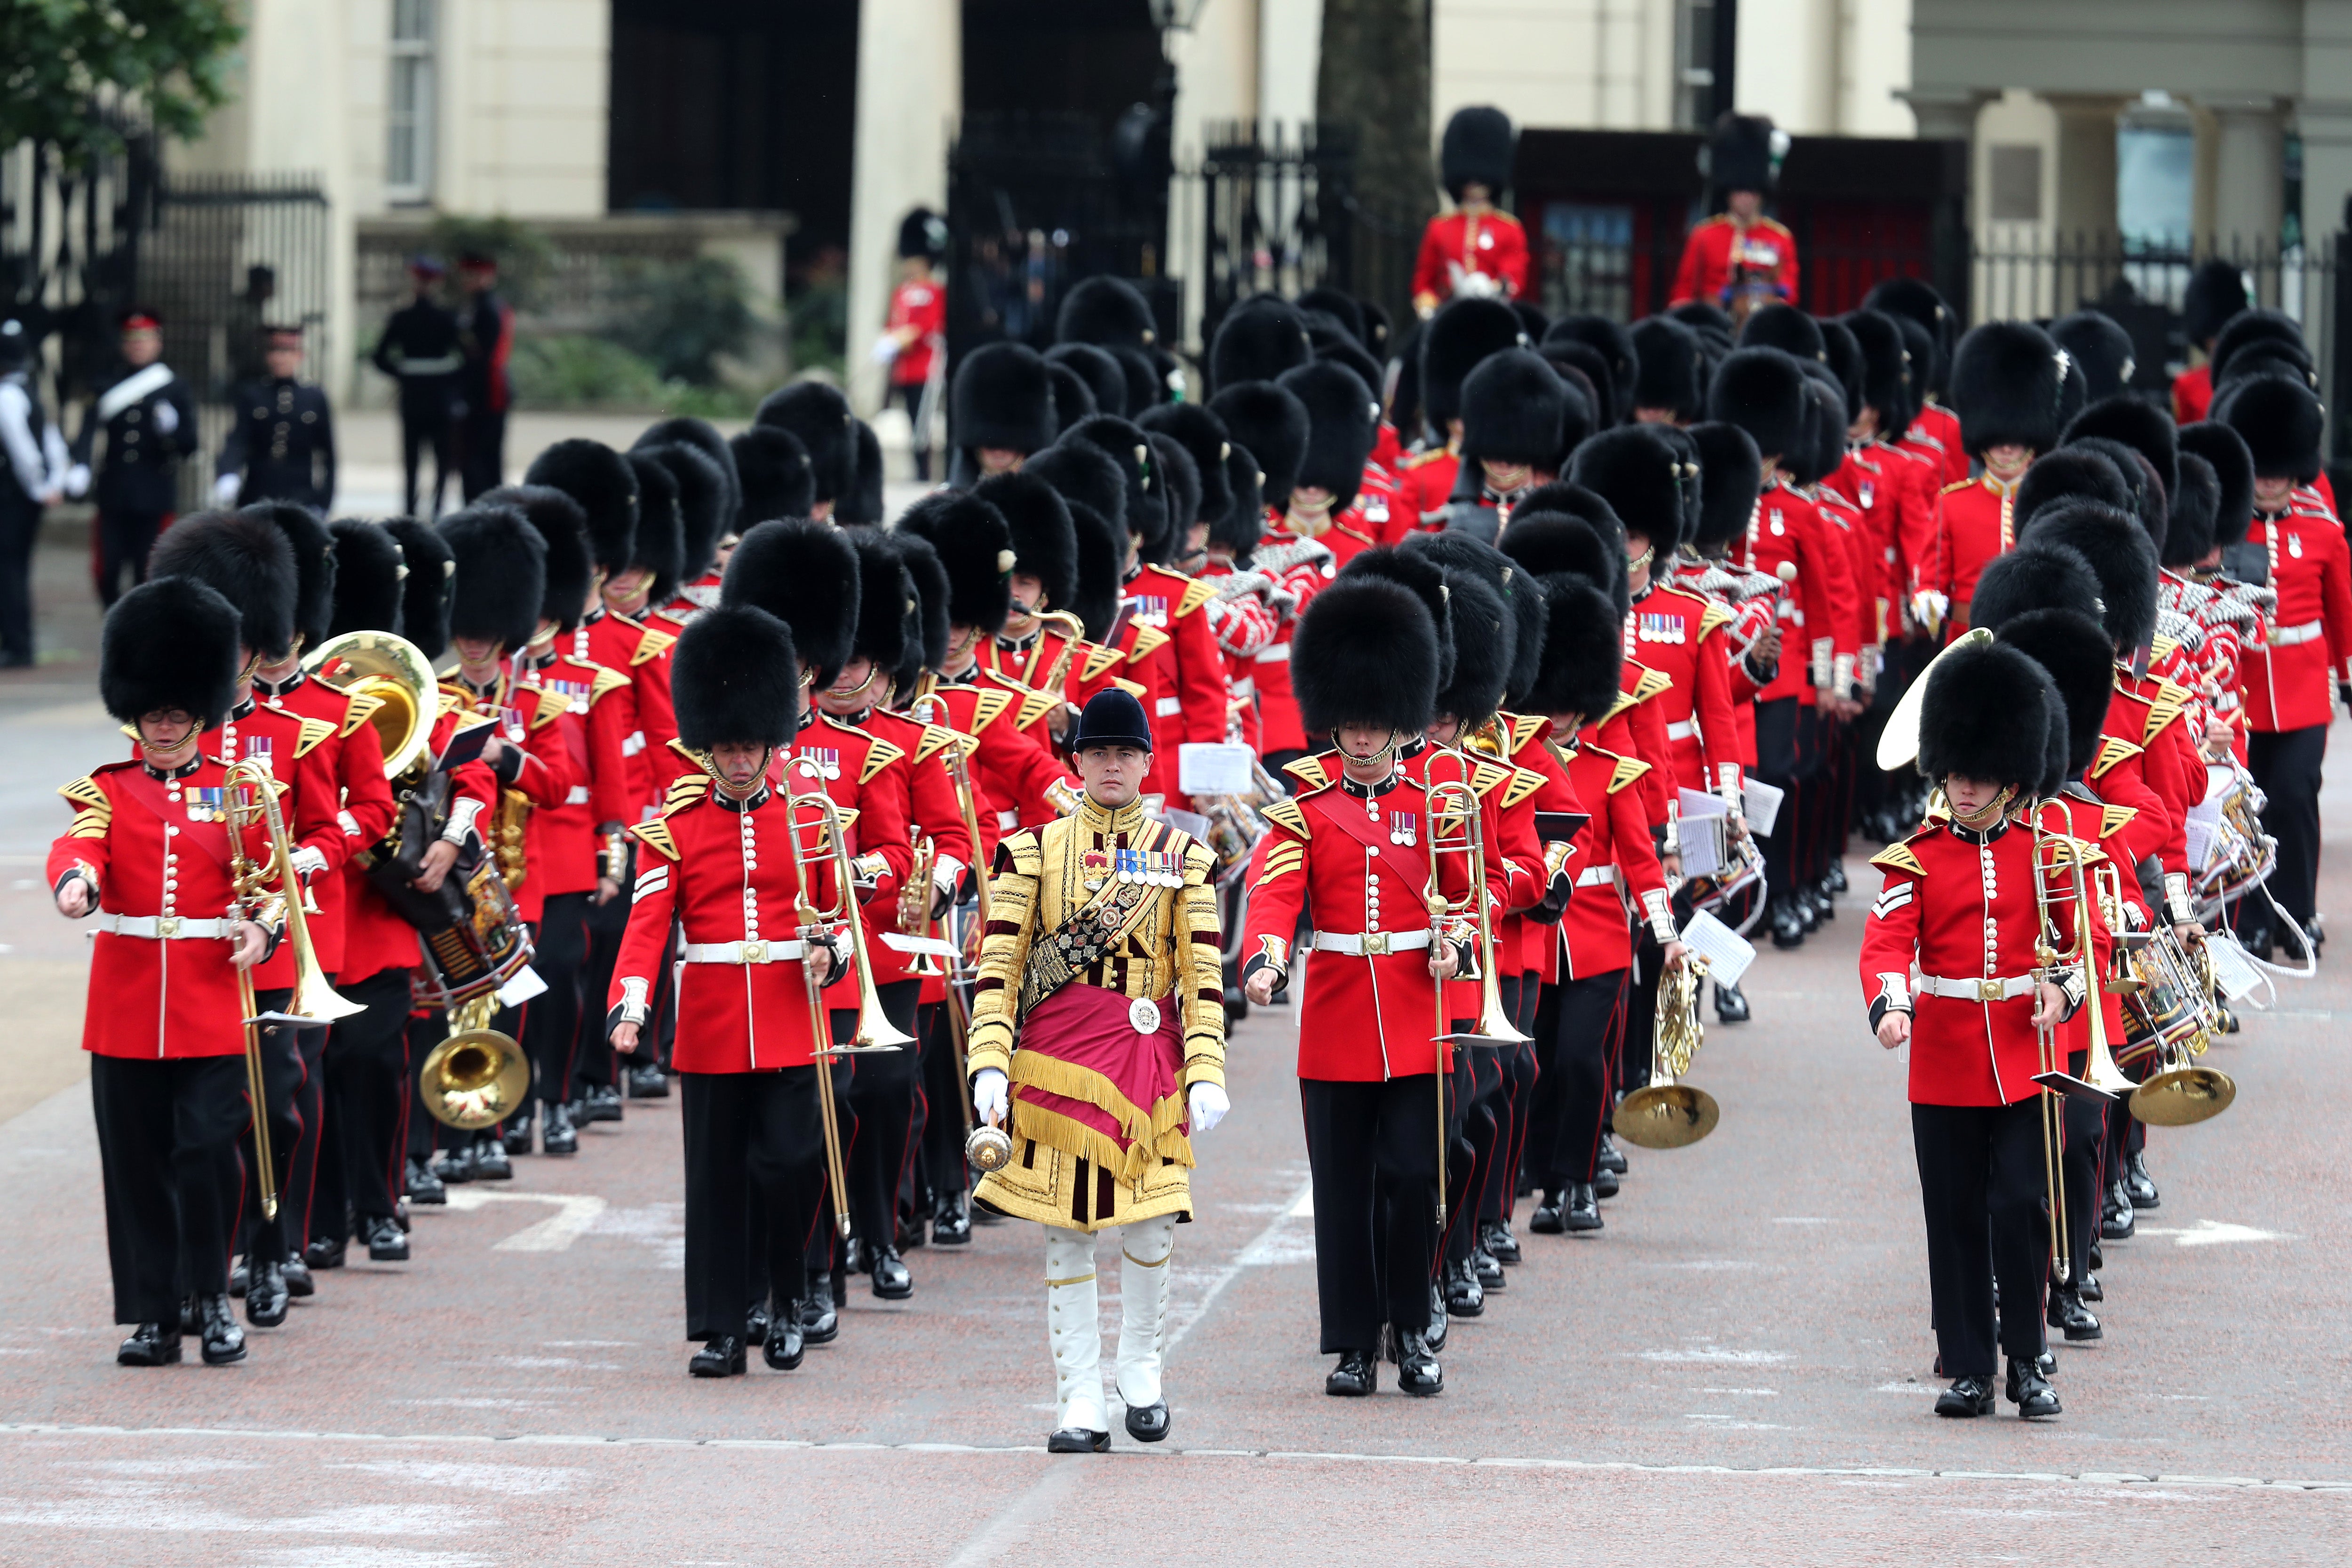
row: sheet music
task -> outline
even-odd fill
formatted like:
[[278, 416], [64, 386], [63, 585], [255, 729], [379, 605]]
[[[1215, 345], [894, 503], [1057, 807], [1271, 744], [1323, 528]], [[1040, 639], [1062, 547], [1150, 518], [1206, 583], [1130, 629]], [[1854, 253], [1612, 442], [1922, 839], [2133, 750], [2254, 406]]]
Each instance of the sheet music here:
[[1728, 807], [1718, 796], [1682, 788], [1679, 792], [1679, 814], [1682, 828], [1678, 836], [1682, 876], [1685, 879], [1712, 878], [1724, 870], [1722, 819], [1728, 816]]
[[1763, 783], [1751, 776], [1743, 781], [1742, 791], [1743, 812], [1751, 833], [1760, 837], [1770, 837], [1785, 795], [1783, 790]]
[[1683, 929], [1680, 939], [1694, 953], [1708, 961], [1710, 977], [1722, 985], [1736, 986], [1756, 956], [1757, 949], [1728, 926], [1706, 910], [1698, 910]]

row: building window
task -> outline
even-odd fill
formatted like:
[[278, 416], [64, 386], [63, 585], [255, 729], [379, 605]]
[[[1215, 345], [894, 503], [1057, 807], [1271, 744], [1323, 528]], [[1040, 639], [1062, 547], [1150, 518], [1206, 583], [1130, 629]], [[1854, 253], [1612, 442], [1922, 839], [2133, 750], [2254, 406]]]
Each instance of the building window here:
[[1711, 127], [1727, 95], [1717, 90], [1719, 68], [1717, 31], [1730, 7], [1716, 0], [1679, 0], [1675, 11], [1676, 26], [1675, 95], [1675, 122], [1677, 129], [1704, 131]]
[[387, 197], [394, 202], [425, 203], [432, 196], [436, 99], [434, 50], [436, 0], [394, 0], [385, 178]]

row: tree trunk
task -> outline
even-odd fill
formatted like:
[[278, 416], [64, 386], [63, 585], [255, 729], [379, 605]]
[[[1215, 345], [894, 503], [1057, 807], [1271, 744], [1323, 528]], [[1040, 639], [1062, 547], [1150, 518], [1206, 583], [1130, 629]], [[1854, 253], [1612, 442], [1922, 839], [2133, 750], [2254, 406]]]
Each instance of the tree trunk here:
[[1353, 188], [1361, 211], [1353, 246], [1353, 291], [1381, 303], [1399, 327], [1412, 321], [1409, 273], [1422, 228], [1438, 206], [1431, 129], [1430, 0], [1323, 0], [1317, 109], [1318, 125], [1350, 129], [1358, 141]]

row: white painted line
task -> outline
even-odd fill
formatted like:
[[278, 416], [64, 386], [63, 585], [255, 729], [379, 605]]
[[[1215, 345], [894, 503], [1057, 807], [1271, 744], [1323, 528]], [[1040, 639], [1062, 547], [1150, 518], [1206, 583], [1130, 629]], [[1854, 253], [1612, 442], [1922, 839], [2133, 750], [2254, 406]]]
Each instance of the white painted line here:
[[2299, 1239], [2284, 1233], [2274, 1233], [2236, 1224], [2206, 1219], [2190, 1227], [2137, 1226], [2135, 1235], [2175, 1237], [2179, 1246], [2185, 1247], [2223, 1244]]
[[447, 1207], [467, 1213], [491, 1203], [507, 1202], [553, 1204], [560, 1205], [559, 1212], [497, 1243], [492, 1250], [517, 1252], [554, 1252], [566, 1250], [607, 1208], [607, 1200], [598, 1195], [488, 1191], [468, 1184], [449, 1189]]

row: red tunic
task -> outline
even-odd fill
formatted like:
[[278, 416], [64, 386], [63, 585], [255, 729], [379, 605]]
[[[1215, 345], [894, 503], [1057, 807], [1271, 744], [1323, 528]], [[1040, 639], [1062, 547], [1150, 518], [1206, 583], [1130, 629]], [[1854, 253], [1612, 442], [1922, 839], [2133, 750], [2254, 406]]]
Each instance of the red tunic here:
[[1224, 662], [1203, 607], [1214, 591], [1209, 584], [1163, 566], [1146, 565], [1129, 580], [1126, 591], [1130, 620], [1144, 629], [1160, 630], [1169, 639], [1160, 657], [1162, 674], [1149, 710], [1155, 743], [1153, 785], [1172, 805], [1182, 806], [1185, 798], [1177, 788], [1181, 743], [1223, 743], [1227, 731], [1227, 690]]
[[527, 803], [523, 829], [524, 872], [520, 881], [507, 870], [506, 846], [495, 843], [491, 815], [478, 821], [477, 829], [500, 858], [500, 866], [521, 918], [530, 923], [541, 920], [548, 893], [579, 889], [551, 889], [540, 874], [549, 862], [549, 833], [562, 833], [561, 820], [551, 829], [546, 814], [569, 805], [574, 792], [587, 789], [584, 752], [578, 757], [565, 742], [560, 727], [570, 708], [562, 693], [526, 684], [476, 699], [461, 679], [445, 683], [441, 690], [502, 725], [503, 740], [521, 752], [521, 763], [510, 784], [500, 784], [499, 800], [511, 790]]
[[1404, 455], [1397, 479], [1404, 516], [1393, 525], [1398, 535], [1418, 529], [1442, 527], [1458, 475], [1461, 460], [1457, 444], [1450, 444]]
[[1811, 501], [1777, 477], [1759, 495], [1743, 543], [1732, 554], [1741, 569], [1778, 576], [1788, 585], [1778, 605], [1783, 641], [1775, 679], [1759, 695], [1759, 701], [1805, 695], [1834, 680], [1840, 655], [1850, 663], [1857, 651], [1850, 607], [1858, 598], [1848, 553]]
[[1426, 311], [1463, 292], [1498, 295], [1506, 300], [1531, 298], [1528, 247], [1524, 228], [1514, 216], [1490, 208], [1476, 215], [1459, 210], [1433, 217], [1425, 227], [1413, 271], [1412, 292], [1416, 307]]
[[1986, 474], [1946, 487], [1938, 493], [1936, 510], [1934, 563], [1922, 585], [1942, 595], [1948, 602], [1945, 631], [1948, 643], [1969, 628], [1969, 611], [1978, 579], [1986, 564], [2015, 546], [2013, 517], [2016, 486]]
[[2183, 426], [2202, 421], [2207, 417], [2213, 394], [2210, 363], [2200, 363], [2173, 380], [2171, 393], [2172, 410], [2177, 424]]
[[1325, 541], [1302, 539], [1280, 526], [1270, 526], [1254, 553], [1255, 569], [1265, 573], [1293, 602], [1276, 637], [1255, 656], [1255, 689], [1260, 724], [1262, 754], [1303, 751], [1307, 747], [1290, 679], [1289, 660], [1296, 627], [1309, 603], [1339, 569], [1334, 552]]
[[2278, 600], [2245, 652], [2244, 675], [2248, 717], [2254, 732], [2277, 732], [2328, 724], [2332, 717], [2335, 682], [2352, 676], [2352, 574], [2343, 527], [2320, 509], [2295, 506], [2277, 517], [2255, 514], [2246, 542], [2267, 549], [2270, 584]]
[[1937, 465], [1942, 476], [1940, 484], [1958, 483], [1969, 477], [1969, 458], [1963, 444], [1960, 423], [1956, 413], [1933, 402], [1924, 405], [1918, 416], [1899, 444], [1929, 457]]
[[1727, 790], [1737, 795], [1741, 770], [1729, 682], [1729, 665], [1722, 646], [1722, 628], [1732, 617], [1726, 609], [1685, 589], [1655, 582], [1633, 601], [1626, 622], [1625, 652], [1673, 681], [1654, 700], [1664, 726], [1673, 777], [1678, 786], [1702, 792]]
[[921, 385], [930, 377], [934, 357], [943, 345], [946, 324], [946, 290], [934, 281], [911, 279], [900, 282], [892, 291], [886, 329], [892, 331], [911, 327], [916, 334], [912, 342], [902, 348], [892, 361], [889, 378], [892, 386]]
[[1796, 301], [1799, 273], [1793, 233], [1774, 219], [1763, 216], [1743, 229], [1727, 215], [1717, 215], [1696, 226], [1687, 239], [1668, 303], [1706, 302], [1730, 310], [1738, 300], [1747, 297], [1753, 304]]
[[[277, 780], [291, 787], [278, 801], [291, 850], [314, 847], [326, 858], [327, 870], [310, 879], [313, 889], [339, 871], [358, 847], [345, 835], [341, 819], [341, 786], [326, 743], [336, 737], [335, 726], [328, 721], [304, 718], [288, 709], [256, 706], [249, 699], [217, 729], [205, 731], [202, 750], [226, 765], [238, 760], [267, 757]], [[274, 955], [252, 970], [257, 990], [290, 988], [296, 981], [296, 958], [291, 942], [284, 942]], [[257, 861], [267, 858], [265, 833], [257, 825], [246, 836], [249, 852]]]
[[[926, 722], [939, 725], [963, 737], [982, 835], [982, 856], [992, 860], [1000, 837], [1021, 826], [1025, 814], [1043, 805], [1046, 788], [1064, 780], [1060, 765], [1019, 727], [1019, 709], [1024, 700], [1012, 690], [991, 682], [985, 685], [968, 681], [942, 681], [929, 695], [909, 705], [909, 712]], [[1052, 700], [1044, 694], [1032, 694], [1040, 707]]]
[[[416, 929], [397, 914], [368, 881], [364, 868], [355, 859], [346, 864], [341, 874], [347, 884], [344, 966], [338, 973], [345, 980], [355, 981], [393, 969], [412, 969], [420, 960]], [[496, 795], [497, 783], [487, 768], [475, 762], [455, 771], [450, 779], [450, 804], [467, 800], [486, 815]], [[457, 700], [444, 694], [428, 744], [428, 753], [436, 757], [446, 751], [459, 721]], [[487, 829], [487, 817], [477, 816], [478, 823]]]
[[[934, 850], [934, 881], [943, 873], [951, 879], [974, 864], [972, 847], [945, 757], [956, 740], [952, 731], [881, 709], [828, 721], [868, 733], [898, 752], [886, 769], [902, 782], [912, 873], [913, 846], [927, 838]], [[898, 894], [886, 893], [878, 887], [862, 901], [867, 948], [877, 986], [905, 979], [914, 957], [898, 952], [881, 940], [881, 933], [898, 930]]]
[[573, 634], [571, 657], [581, 662], [612, 669], [631, 678], [631, 703], [637, 724], [625, 747], [634, 774], [635, 819], [648, 816], [659, 809], [667, 764], [659, 760], [677, 733], [668, 685], [668, 657], [675, 637], [608, 612], [601, 606], [593, 607]]
[[822, 840], [816, 808], [802, 805], [789, 821], [781, 795], [765, 788], [745, 805], [718, 797], [715, 780], [701, 791], [672, 787], [670, 805], [656, 818], [629, 829], [645, 846], [626, 926], [605, 1002], [608, 1019], [625, 1004], [646, 1007], [663, 963], [673, 917], [679, 922], [687, 946], [672, 1064], [680, 1072], [724, 1073], [810, 1066], [814, 1058], [806, 969], [797, 957], [763, 962], [699, 962], [694, 949], [706, 944], [780, 944], [796, 940], [801, 887], [786, 835], [798, 828], [814, 873], [813, 908], [828, 904], [835, 884], [829, 858], [815, 853]]
[[[336, 733], [320, 744], [329, 772], [335, 777], [341, 799], [340, 818], [344, 831], [346, 858], [375, 844], [391, 829], [396, 808], [384, 772], [381, 740], [367, 718], [381, 703], [375, 699], [359, 700], [299, 674], [279, 694], [262, 697], [263, 705], [335, 725]], [[343, 972], [348, 898], [345, 878], [338, 871], [314, 879], [313, 889], [320, 912], [306, 921], [321, 971], [331, 977]]]
[[[591, 890], [598, 880], [601, 837], [627, 824], [635, 815], [630, 788], [627, 742], [635, 727], [629, 679], [619, 672], [560, 656], [527, 673], [525, 679], [562, 699], [568, 708], [559, 723], [559, 734], [578, 774], [562, 805], [536, 814], [543, 827], [545, 894]], [[539, 879], [542, 869], [535, 864], [531, 876]]]
[[1599, 746], [1595, 728], [1588, 725], [1569, 760], [1569, 776], [1580, 799], [1588, 803], [1591, 817], [1575, 840], [1574, 889], [1559, 927], [1564, 952], [1561, 979], [1581, 979], [1626, 968], [1632, 960], [1631, 910], [1644, 908], [1665, 897], [1666, 885], [1636, 784], [1650, 769], [1647, 763]]
[[[1518, 773], [1511, 793], [1520, 797], [1514, 807], [1532, 813], [1587, 814], [1561, 753], [1550, 743], [1551, 721], [1540, 716], [1497, 713], [1494, 732]], [[1503, 973], [1531, 973], [1547, 984], [1559, 978], [1554, 927], [1529, 918], [1524, 911], [1515, 911], [1505, 918], [1502, 939]], [[1554, 896], [1574, 878], [1577, 851], [1573, 845], [1543, 841], [1538, 832], [1535, 835], [1545, 896]]]

